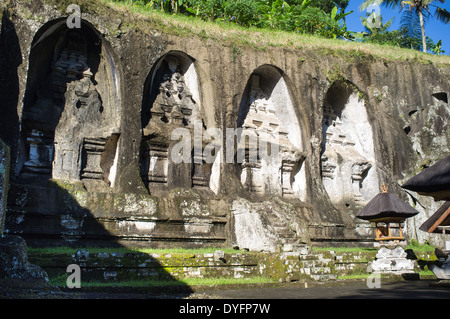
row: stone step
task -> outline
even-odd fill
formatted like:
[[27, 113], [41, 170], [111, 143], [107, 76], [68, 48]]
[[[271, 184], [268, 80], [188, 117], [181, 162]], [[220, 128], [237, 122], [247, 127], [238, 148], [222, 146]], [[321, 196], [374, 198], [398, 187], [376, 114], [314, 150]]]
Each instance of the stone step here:
[[[81, 267], [83, 280], [92, 281], [154, 280], [176, 278], [212, 278], [216, 277], [247, 278], [258, 276], [275, 276], [276, 281], [280, 277], [300, 278], [296, 280], [306, 280], [323, 281], [335, 279], [333, 263], [322, 260], [313, 254], [307, 255], [299, 255], [295, 253], [283, 252], [277, 258], [277, 254], [259, 253], [221, 253], [217, 251], [213, 253], [152, 253], [126, 252], [103, 252], [91, 253], [86, 250], [78, 250], [74, 249], [74, 253], [45, 253], [29, 252], [29, 262], [39, 265], [52, 277], [65, 275], [68, 264], [76, 264]], [[285, 269], [280, 274], [280, 269]]]
[[315, 281], [333, 281], [337, 279], [337, 275], [335, 274], [317, 274], [309, 276]]
[[332, 269], [330, 267], [322, 266], [313, 266], [311, 267], [306, 267], [300, 268], [300, 273], [307, 275], [312, 278], [316, 278], [314, 280], [318, 280], [317, 278], [320, 278], [317, 276], [323, 276], [323, 279], [329, 278], [325, 276], [328, 275], [336, 275], [332, 273]]

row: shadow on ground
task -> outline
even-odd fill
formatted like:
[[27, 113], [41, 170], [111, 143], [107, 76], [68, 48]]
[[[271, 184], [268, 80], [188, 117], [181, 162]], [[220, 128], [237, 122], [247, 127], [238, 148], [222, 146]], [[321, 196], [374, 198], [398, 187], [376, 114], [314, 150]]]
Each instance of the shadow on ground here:
[[[39, 248], [32, 255], [31, 262], [40, 265], [47, 273], [53, 283], [57, 280], [59, 287], [49, 287], [39, 277], [34, 285], [31, 277], [22, 283], [13, 281], [0, 291], [0, 296], [12, 298], [89, 298], [174, 298], [185, 298], [193, 293], [189, 286], [173, 277], [151, 254], [141, 253], [123, 246], [97, 219], [87, 208], [81, 207], [69, 191], [50, 180], [32, 181], [16, 180], [10, 189], [6, 228], [11, 236], [22, 235], [29, 247]], [[81, 288], [68, 289], [64, 282], [73, 274], [66, 268], [72, 264], [78, 265], [81, 270]], [[132, 282], [140, 282], [138, 287], [121, 287], [121, 281]], [[169, 286], [159, 287], [154, 282], [169, 282]], [[145, 266], [136, 264], [137, 260], [145, 260]], [[152, 249], [152, 242], [140, 244]], [[97, 286], [101, 283], [109, 284], [94, 288], [94, 282]], [[65, 246], [62, 254], [59, 246]], [[126, 270], [120, 267], [127, 264]], [[108, 252], [102, 253], [103, 248]], [[43, 232], [42, 227], [47, 228]]]

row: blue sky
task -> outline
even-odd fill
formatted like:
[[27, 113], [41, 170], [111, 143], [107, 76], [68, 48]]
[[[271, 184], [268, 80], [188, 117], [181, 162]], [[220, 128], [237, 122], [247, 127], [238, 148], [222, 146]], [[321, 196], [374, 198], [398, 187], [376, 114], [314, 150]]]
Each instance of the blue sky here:
[[[450, 55], [450, 24], [445, 24], [437, 20], [433, 17], [428, 20], [425, 29], [426, 35], [432, 38], [435, 43], [442, 39], [442, 48], [445, 52], [446, 55]], [[365, 11], [360, 12], [359, 7], [363, 0], [350, 0], [349, 4], [346, 10], [348, 12], [353, 10], [354, 12], [346, 17], [347, 28], [351, 31], [364, 31], [364, 28], [359, 17], [365, 17]], [[393, 9], [387, 8], [383, 4], [380, 8], [384, 23], [393, 17], [395, 17], [393, 23], [389, 29], [391, 31], [399, 28], [401, 17], [400, 8]], [[443, 4], [436, 1], [442, 7], [450, 11], [450, 0]], [[430, 11], [434, 14], [434, 8]]]

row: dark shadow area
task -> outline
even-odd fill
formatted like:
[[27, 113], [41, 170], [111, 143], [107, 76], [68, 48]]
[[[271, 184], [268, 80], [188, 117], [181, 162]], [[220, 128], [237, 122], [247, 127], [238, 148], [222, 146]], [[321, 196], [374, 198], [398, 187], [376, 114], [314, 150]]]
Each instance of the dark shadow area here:
[[438, 93], [433, 93], [432, 96], [438, 100], [443, 102], [447, 104], [448, 104], [448, 94], [445, 92], [436, 92]]
[[381, 278], [381, 284], [379, 288], [371, 288], [363, 287], [348, 291], [337, 298], [338, 299], [446, 299], [450, 298], [450, 289], [446, 288], [441, 288], [432, 286], [438, 281], [434, 280], [409, 280], [398, 282], [385, 282], [384, 284]]
[[294, 284], [285, 287], [269, 288], [245, 289], [216, 291], [216, 295], [223, 298], [248, 299], [282, 299], [286, 300], [305, 299], [379, 299], [387, 300], [410, 299], [446, 299], [450, 298], [450, 289], [448, 287], [439, 287], [436, 280], [413, 280], [391, 281], [383, 281], [382, 278], [379, 288], [368, 288], [366, 281], [348, 281], [337, 283], [327, 283], [315, 285], [312, 282], [307, 289], [304, 283]]
[[342, 117], [342, 113], [347, 103], [350, 96], [354, 91], [355, 89], [354, 85], [349, 82], [340, 80], [335, 82], [334, 82], [328, 90], [326, 94], [323, 107], [322, 140], [322, 146], [321, 155], [325, 152], [327, 135], [328, 128], [334, 124], [334, 120]]
[[[238, 128], [242, 127], [245, 120], [249, 111], [249, 108], [255, 97], [255, 95], [269, 99], [270, 98], [275, 87], [282, 77], [283, 76], [282, 71], [275, 67], [270, 65], [265, 65], [256, 69], [252, 74], [249, 79], [247, 83], [243, 94], [240, 102], [237, 123]], [[256, 83], [252, 83], [257, 76], [259, 79]]]
[[[101, 50], [101, 38], [89, 27], [85, 25], [79, 29], [68, 29], [66, 25], [59, 20], [55, 20], [44, 27], [35, 36], [32, 45], [29, 61], [29, 66], [22, 119], [23, 128], [21, 133], [19, 166], [23, 173], [41, 174], [44, 179], [51, 178], [52, 168], [55, 152], [54, 144], [56, 131], [66, 104], [66, 93], [68, 86], [71, 82], [80, 81], [86, 72], [90, 72], [91, 76], [89, 80], [96, 84], [95, 76], [99, 67]], [[83, 102], [79, 99], [78, 104]]]
[[66, 180], [102, 180], [109, 184], [116, 178], [110, 175], [117, 152], [120, 133], [118, 129], [120, 120], [119, 108], [120, 82], [116, 81], [118, 77], [111, 48], [101, 35], [89, 22], [82, 20], [80, 28], [68, 29], [64, 19], [59, 19], [46, 23], [36, 34], [31, 45], [29, 64], [24, 100], [19, 144], [20, 148], [17, 173], [22, 178], [46, 181], [50, 178]]
[[2, 20], [0, 38], [0, 95], [1, 99], [0, 106], [0, 137], [11, 149], [11, 170], [14, 171], [17, 154], [17, 142], [19, 134], [19, 120], [17, 112], [19, 97], [19, 87], [18, 68], [22, 62], [22, 56], [19, 39], [16, 33], [15, 26], [9, 18], [8, 14], [5, 10], [2, 16]]
[[[108, 231], [109, 217], [97, 218], [87, 207], [82, 207], [74, 197], [83, 198], [88, 194], [81, 185], [64, 183], [49, 180], [45, 184], [41, 181], [38, 185], [14, 183], [11, 186], [8, 198], [8, 209], [5, 227], [9, 235], [18, 235], [26, 240], [28, 247], [41, 248], [46, 248], [46, 252], [41, 255], [30, 257], [30, 262], [42, 267], [48, 274], [51, 279], [59, 278], [65, 282], [70, 274], [66, 270], [70, 264], [78, 264], [81, 268], [81, 282], [85, 289], [70, 289], [60, 285], [60, 289], [66, 293], [76, 294], [68, 298], [97, 298], [117, 293], [126, 298], [127, 294], [140, 298], [148, 293], [157, 299], [159, 295], [166, 297], [172, 295], [179, 297], [186, 297], [193, 293], [190, 287], [174, 278], [151, 254], [138, 252], [123, 245], [120, 238]], [[120, 287], [120, 281], [135, 281], [147, 283], [136, 287], [131, 286]], [[91, 282], [111, 283], [110, 287], [90, 288], [85, 288]], [[73, 253], [60, 254], [58, 247], [69, 247], [73, 249]], [[140, 241], [138, 246], [151, 248], [153, 243]], [[93, 253], [88, 250], [102, 251], [104, 247], [110, 253]], [[163, 284], [154, 284], [155, 280]], [[96, 292], [91, 295], [86, 292]]]

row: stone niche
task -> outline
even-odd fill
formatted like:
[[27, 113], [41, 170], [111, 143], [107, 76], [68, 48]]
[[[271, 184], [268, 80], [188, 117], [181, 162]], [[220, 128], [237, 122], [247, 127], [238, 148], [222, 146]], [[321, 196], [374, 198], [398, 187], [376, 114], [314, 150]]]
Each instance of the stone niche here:
[[144, 99], [142, 109], [142, 141], [140, 153], [140, 168], [142, 180], [152, 194], [179, 187], [186, 188], [201, 188], [209, 191], [212, 168], [212, 161], [206, 161], [205, 154], [205, 147], [210, 144], [202, 138], [206, 129], [201, 103], [201, 95], [198, 77], [193, 59], [182, 52], [174, 51], [167, 54], [158, 61], [149, 76], [145, 85]]
[[103, 181], [113, 187], [115, 178], [115, 163], [117, 163], [120, 119], [119, 79], [108, 45], [93, 26], [83, 20], [80, 28], [68, 29], [64, 19], [48, 22], [37, 33], [31, 46], [28, 78], [23, 107], [23, 125], [21, 133], [21, 147], [17, 173], [35, 180], [60, 179], [71, 181]]
[[343, 81], [337, 81], [327, 91], [323, 108], [323, 116], [322, 129], [323, 135], [321, 159], [321, 172], [323, 185], [333, 204], [350, 206], [355, 204], [360, 207], [378, 193], [378, 183], [374, 150], [372, 128], [368, 119], [364, 101], [353, 84]]
[[300, 128], [289, 91], [281, 71], [272, 66], [266, 65], [255, 70], [248, 82], [241, 101], [238, 117], [237, 149], [235, 161], [237, 173], [243, 186], [251, 193], [259, 196], [270, 195], [306, 200], [306, 182], [304, 165], [305, 155], [303, 151]]

